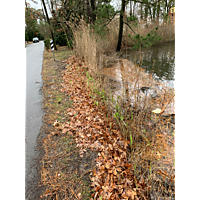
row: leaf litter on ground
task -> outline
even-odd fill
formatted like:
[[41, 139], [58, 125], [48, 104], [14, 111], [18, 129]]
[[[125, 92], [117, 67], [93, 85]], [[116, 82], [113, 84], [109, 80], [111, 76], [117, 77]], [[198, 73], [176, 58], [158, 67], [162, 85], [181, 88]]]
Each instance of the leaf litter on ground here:
[[138, 183], [136, 188], [134, 177], [134, 172], [127, 158], [127, 150], [128, 142], [123, 139], [118, 129], [111, 118], [106, 117], [106, 114], [102, 112], [94, 102], [88, 93], [90, 93], [85, 76], [81, 74], [78, 68], [78, 62], [75, 57], [72, 57], [67, 60], [66, 70], [63, 75], [63, 89], [62, 91], [69, 95], [73, 101], [73, 108], [67, 109], [68, 113], [67, 114], [70, 119], [70, 122], [65, 124], [63, 128], [64, 132], [68, 131], [72, 133], [76, 138], [77, 147], [79, 148], [79, 154], [82, 158], [89, 147], [99, 152], [96, 161], [96, 167], [93, 171], [93, 173], [90, 177], [95, 193], [93, 194], [93, 198], [96, 199], [102, 197], [102, 199], [137, 199], [138, 191], [147, 189], [147, 186], [143, 187]]
[[[66, 63], [66, 69], [63, 73], [63, 80], [61, 84], [62, 88], [59, 89], [59, 91], [69, 96], [71, 101], [73, 102], [71, 107], [66, 110], [66, 115], [69, 120], [65, 122], [54, 121], [54, 129], [62, 132], [63, 135], [67, 133], [75, 138], [76, 146], [79, 152], [79, 155], [82, 159], [89, 149], [92, 151], [97, 151], [98, 155], [96, 159], [96, 166], [92, 168], [92, 173], [90, 173], [91, 186], [94, 192], [91, 197], [91, 199], [138, 199], [140, 198], [145, 199], [148, 190], [152, 187], [146, 184], [142, 176], [141, 176], [140, 180], [136, 180], [133, 167], [128, 158], [127, 154], [129, 141], [124, 140], [118, 128], [113, 121], [113, 119], [104, 112], [104, 108], [99, 109], [98, 105], [94, 104], [94, 101], [91, 97], [89, 88], [87, 86], [87, 82], [86, 75], [83, 73], [86, 67], [84, 68], [85, 64], [80, 62], [74, 55], [68, 59], [63, 61], [64, 65]], [[160, 170], [157, 172], [163, 176], [167, 176], [167, 173]], [[80, 192], [73, 196], [75, 196], [81, 199], [81, 194]], [[49, 195], [54, 193], [48, 191], [44, 195]], [[78, 67], [82, 65], [82, 68]], [[168, 178], [172, 179], [174, 178], [170, 177]], [[56, 113], [59, 114], [58, 110]], [[49, 135], [54, 135], [54, 133]]]

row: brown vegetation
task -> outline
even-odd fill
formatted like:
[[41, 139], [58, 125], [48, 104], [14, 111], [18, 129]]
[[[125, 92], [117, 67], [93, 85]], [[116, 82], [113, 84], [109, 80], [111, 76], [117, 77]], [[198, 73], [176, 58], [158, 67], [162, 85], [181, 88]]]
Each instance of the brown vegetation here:
[[[65, 70], [62, 74], [62, 80], [57, 81], [59, 87], [52, 89], [51, 78], [45, 81], [50, 82], [50, 93], [45, 95], [50, 95], [57, 96], [61, 93], [60, 99], [55, 99], [55, 105], [50, 102], [44, 105], [55, 110], [56, 115], [46, 116], [50, 120], [51, 128], [48, 134], [48, 137], [44, 139], [45, 156], [43, 160], [42, 179], [43, 184], [47, 186], [47, 190], [41, 197], [44, 199], [91, 199], [150, 199], [165, 198], [175, 199], [174, 168], [174, 139], [175, 135], [172, 113], [164, 114], [168, 107], [173, 105], [174, 91], [167, 88], [153, 79], [151, 74], [147, 74], [138, 65], [134, 65], [128, 61], [123, 59], [119, 59], [115, 53], [112, 59], [119, 69], [121, 80], [119, 81], [114, 80], [115, 84], [115, 89], [111, 88], [113, 80], [104, 74], [102, 70], [108, 65], [109, 57], [104, 54], [110, 50], [112, 42], [106, 37], [107, 44], [101, 37], [97, 37], [83, 22], [79, 27], [73, 28], [74, 32], [75, 44], [74, 56], [64, 61]], [[142, 91], [149, 87], [151, 87], [157, 91], [157, 96], [153, 97]], [[79, 161], [85, 157], [90, 152], [98, 152], [87, 160]], [[88, 172], [90, 175], [90, 180], [93, 191], [88, 190]], [[74, 169], [70, 168], [70, 163], [76, 166]], [[61, 108], [67, 99], [68, 104]], [[95, 163], [90, 161], [96, 156]], [[80, 163], [84, 163], [84, 167], [80, 168]], [[158, 86], [163, 86], [160, 90]]]
[[[87, 73], [87, 80], [85, 74], [86, 64], [73, 57], [67, 60], [68, 65], [64, 77], [64, 91], [69, 94], [74, 102], [74, 109], [68, 109], [68, 114], [70, 117], [70, 123], [64, 125], [61, 129], [65, 132], [70, 132], [76, 136], [77, 147], [79, 147], [79, 155], [83, 157], [88, 148], [99, 150], [96, 167], [93, 170], [91, 179], [94, 190], [93, 199], [121, 199], [125, 198], [136, 199], [140, 197], [143, 199], [148, 198], [167, 197], [174, 198], [174, 168], [173, 145], [169, 142], [173, 143], [173, 133], [172, 135], [173, 126], [169, 120], [165, 120], [155, 114], [151, 113], [154, 103], [146, 99], [145, 103], [146, 109], [141, 109], [140, 104], [141, 99], [138, 94], [138, 99], [132, 109], [128, 109], [128, 105], [119, 100], [119, 104], [111, 97], [110, 99], [108, 93], [104, 93], [102, 88], [97, 88], [99, 84], [95, 84], [96, 80]], [[158, 101], [162, 102], [163, 106], [160, 110], [164, 111], [167, 102], [168, 104], [172, 95], [165, 93]], [[90, 96], [88, 90], [85, 86], [88, 85], [90, 90]]]
[[[89, 28], [87, 24], [82, 20], [81, 21], [80, 25], [75, 27], [71, 25], [73, 31], [75, 43], [75, 53], [77, 57], [82, 58], [87, 62], [87, 65], [90, 65], [89, 70], [96, 67], [101, 68], [105, 61], [104, 58], [106, 56], [104, 55], [115, 51], [117, 45], [118, 33], [118, 21], [114, 20], [108, 25], [104, 36], [102, 37], [94, 33], [94, 30]], [[175, 29], [174, 25], [169, 23], [158, 26], [157, 23], [153, 23], [146, 25], [143, 21], [136, 26], [131, 25], [133, 30], [138, 34], [144, 36], [152, 30], [155, 30], [156, 27], [158, 27], [157, 35], [161, 37], [161, 40], [157, 43], [172, 42], [175, 40]], [[124, 23], [124, 30], [122, 44], [122, 48], [128, 48], [133, 47], [134, 43], [128, 36], [129, 35], [133, 36], [134, 34], [130, 28]]]
[[[135, 66], [131, 71], [126, 72], [127, 61], [123, 60], [117, 60], [121, 73], [122, 78], [121, 82], [123, 90], [116, 95], [109, 86], [110, 79], [103, 76], [100, 72], [106, 57], [101, 54], [108, 49], [100, 49], [100, 54], [97, 49], [102, 46], [97, 38], [88, 30], [84, 29], [80, 29], [81, 33], [81, 40], [79, 40], [77, 31], [76, 34], [76, 44], [75, 55], [82, 60], [73, 60], [78, 65], [84, 60], [86, 64], [80, 64], [80, 68], [85, 65], [84, 69], [88, 70], [87, 74], [91, 95], [96, 103], [101, 108], [105, 108], [105, 112], [112, 116], [116, 124], [120, 131], [117, 137], [110, 134], [111, 139], [108, 141], [113, 141], [108, 149], [106, 155], [106, 159], [111, 160], [116, 157], [115, 150], [117, 141], [122, 144], [127, 144], [121, 153], [126, 152], [125, 158], [121, 158], [117, 161], [122, 165], [122, 160], [126, 158], [125, 162], [131, 165], [125, 170], [131, 170], [125, 174], [130, 176], [123, 177], [123, 173], [119, 171], [120, 177], [114, 178], [108, 174], [111, 167], [107, 168], [107, 175], [102, 175], [102, 169], [106, 169], [105, 159], [102, 158], [103, 154], [98, 159], [100, 163], [94, 174], [93, 182], [96, 192], [96, 197], [105, 199], [118, 199], [117, 194], [123, 195], [125, 190], [123, 184], [131, 188], [132, 193], [136, 192], [142, 198], [148, 198], [167, 197], [174, 198], [174, 138], [175, 134], [174, 129], [174, 125], [171, 120], [170, 114], [163, 116], [168, 107], [173, 105], [174, 95], [174, 91], [169, 89], [162, 85], [162, 89], [156, 89], [159, 95], [153, 99], [151, 95], [142, 93], [141, 88], [150, 87], [155, 88], [162, 83], [154, 82], [151, 75], [147, 75], [139, 66]], [[133, 74], [127, 80], [123, 72]], [[157, 115], [151, 112], [157, 108], [161, 109]], [[118, 165], [116, 166], [111, 170], [116, 170]], [[84, 40], [86, 37], [91, 39], [88, 44], [89, 39]], [[103, 197], [110, 194], [109, 198]], [[109, 37], [105, 39], [109, 42]], [[167, 28], [163, 27], [164, 32]], [[111, 153], [112, 150], [110, 157], [107, 153]], [[116, 187], [111, 184], [116, 184]], [[80, 48], [84, 45], [84, 48]], [[128, 183], [130, 180], [130, 186]], [[126, 177], [128, 182], [126, 182]]]
[[[169, 23], [158, 25], [158, 23], [154, 22], [147, 23], [143, 21], [141, 21], [137, 24], [139, 25], [134, 25], [134, 23], [129, 23], [129, 24], [134, 31], [135, 33], [125, 24], [124, 23], [124, 28], [122, 42], [123, 48], [129, 47], [133, 47], [134, 43], [128, 36], [129, 35], [134, 36], [136, 32], [136, 34], [140, 34], [141, 36], [145, 36], [157, 27], [158, 27], [158, 29], [157, 33], [160, 38], [161, 36], [161, 41], [160, 39], [159, 43], [171, 42], [175, 41], [175, 27], [173, 24]], [[108, 46], [110, 46], [110, 50], [111, 49], [115, 48], [117, 44], [116, 43], [118, 36], [118, 20], [114, 20], [107, 26], [108, 30], [108, 34], [106, 34], [106, 39], [108, 42]]]

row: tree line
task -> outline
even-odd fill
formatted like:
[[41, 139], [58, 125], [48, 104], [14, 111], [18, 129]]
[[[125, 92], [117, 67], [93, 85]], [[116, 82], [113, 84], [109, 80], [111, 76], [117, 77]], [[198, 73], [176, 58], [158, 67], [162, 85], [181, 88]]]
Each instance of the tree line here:
[[[25, 21], [26, 25], [25, 32], [25, 40], [32, 40], [33, 36], [38, 36], [40, 40], [50, 37], [53, 39], [55, 48], [56, 49], [56, 44], [62, 45], [66, 45], [72, 48], [73, 46], [73, 35], [70, 27], [67, 22], [72, 22], [75, 26], [79, 24], [81, 18], [92, 28], [100, 32], [114, 19], [116, 15], [120, 15], [118, 24], [119, 28], [117, 46], [116, 51], [120, 51], [122, 41], [124, 24], [126, 25], [135, 33], [132, 26], [130, 26], [129, 22], [137, 23], [139, 20], [159, 22], [160, 19], [167, 21], [170, 8], [175, 6], [175, 0], [116, 0], [115, 3], [120, 3], [120, 8], [113, 7], [111, 4], [111, 0], [41, 0], [42, 9], [37, 9], [31, 8], [27, 1], [25, 1]], [[34, 0], [30, 0], [36, 3]]]

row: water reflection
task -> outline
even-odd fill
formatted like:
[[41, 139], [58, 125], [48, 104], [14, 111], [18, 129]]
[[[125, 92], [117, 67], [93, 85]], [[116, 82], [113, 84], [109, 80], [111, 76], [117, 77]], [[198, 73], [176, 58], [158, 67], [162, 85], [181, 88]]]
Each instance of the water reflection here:
[[175, 43], [167, 43], [169, 44], [165, 44], [149, 48], [142, 49], [141, 53], [135, 50], [126, 50], [122, 51], [122, 57], [139, 64], [140, 63], [142, 57], [142, 68], [143, 68], [148, 72], [153, 72], [154, 78], [158, 80], [161, 80], [168, 83], [168, 86], [173, 87], [174, 87], [175, 75]]
[[[173, 96], [174, 89], [170, 88], [162, 81], [158, 81], [154, 79], [153, 75], [146, 73], [146, 70], [133, 63], [133, 62], [126, 59], [121, 59], [116, 63], [111, 66], [103, 68], [100, 72], [104, 76], [108, 77], [109, 81], [107, 85], [111, 90], [114, 99], [117, 100], [118, 97], [122, 97], [124, 102], [129, 103], [127, 104], [132, 106], [139, 101], [139, 104], [142, 109], [148, 104], [147, 101], [150, 101], [151, 109], [155, 109], [156, 107], [160, 108], [164, 108], [162, 103], [165, 101], [169, 102], [169, 103], [164, 110], [163, 115], [168, 115], [175, 114], [175, 104]], [[152, 105], [152, 100], [153, 98], [155, 101]]]
[[[134, 130], [140, 130], [139, 134], [146, 129], [143, 129], [142, 125], [151, 126], [147, 132], [150, 138], [153, 138], [155, 133], [151, 132], [156, 127], [156, 139], [157, 143], [155, 143], [157, 149], [162, 149], [162, 156], [158, 162], [158, 168], [154, 168], [154, 170], [165, 170], [167, 174], [174, 173], [174, 136], [172, 135], [174, 128], [175, 106], [174, 89], [166, 86], [165, 82], [170, 83], [172, 88], [174, 81], [175, 55], [174, 44], [165, 44], [165, 45], [148, 49], [143, 49], [142, 54], [143, 60], [141, 69], [140, 64], [134, 64], [140, 62], [140, 56], [139, 52], [131, 50], [124, 52], [122, 56], [125, 59], [121, 59], [116, 58], [108, 60], [100, 72], [102, 76], [107, 78], [105, 83], [105, 91], [112, 95], [113, 111], [117, 113], [117, 106], [121, 105], [121, 115], [123, 114], [124, 123], [128, 122], [128, 127], [134, 127]], [[163, 111], [161, 113], [158, 117], [151, 112], [158, 108]], [[150, 114], [151, 118], [143, 118], [146, 114]], [[159, 129], [156, 124], [157, 120], [160, 120]], [[147, 73], [145, 72], [153, 72], [153, 74]], [[116, 106], [114, 105], [116, 100]], [[130, 121], [130, 115], [132, 118]]]

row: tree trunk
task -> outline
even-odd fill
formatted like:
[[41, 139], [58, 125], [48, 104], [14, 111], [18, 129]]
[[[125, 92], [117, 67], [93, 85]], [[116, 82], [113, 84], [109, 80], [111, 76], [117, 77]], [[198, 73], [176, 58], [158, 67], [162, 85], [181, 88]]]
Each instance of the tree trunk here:
[[146, 2], [145, 7], [145, 19], [147, 22], [148, 14], [148, 0], [145, 0], [145, 4]]
[[132, 13], [135, 17], [135, 10], [136, 2], [134, 0], [133, 4], [134, 2], [133, 7], [133, 11]]
[[143, 17], [143, 4], [141, 2], [140, 9], [140, 18], [142, 21]]
[[155, 21], [155, 17], [156, 9], [156, 5], [154, 5], [153, 8], [153, 21]]
[[96, 19], [95, 11], [96, 7], [95, 4], [95, 0], [91, 0], [92, 16], [91, 15], [92, 19], [93, 24], [94, 23]]
[[130, 16], [132, 16], [132, 2], [130, 0]]
[[90, 7], [89, 0], [87, 0], [87, 12], [88, 18], [88, 22], [91, 23], [91, 16]]
[[50, 30], [53, 41], [55, 50], [57, 50], [56, 43], [55, 42], [53, 33], [49, 19], [46, 7], [44, 0], [42, 0], [43, 5], [45, 12], [47, 20], [47, 21], [49, 25]]
[[121, 47], [122, 38], [123, 34], [123, 24], [124, 24], [123, 20], [125, 8], [125, 0], [122, 0], [122, 5], [120, 15], [119, 25], [119, 29], [118, 42], [116, 51], [120, 51]]
[[160, 15], [159, 17], [160, 11], [160, 2], [158, 2], [157, 7], [157, 21], [159, 25], [159, 19]]

